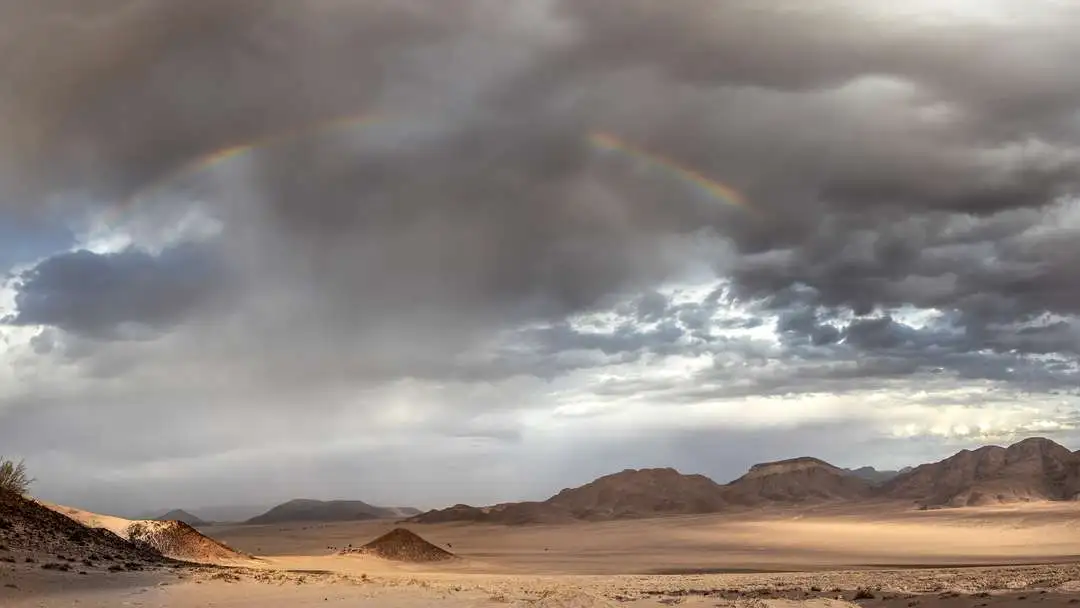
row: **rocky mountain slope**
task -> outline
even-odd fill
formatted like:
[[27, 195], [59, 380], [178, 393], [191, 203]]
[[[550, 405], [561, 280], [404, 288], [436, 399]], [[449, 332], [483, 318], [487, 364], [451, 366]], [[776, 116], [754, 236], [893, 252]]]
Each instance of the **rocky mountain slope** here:
[[1080, 457], [1059, 444], [1045, 438], [1030, 438], [1008, 447], [986, 446], [973, 450], [964, 450], [939, 462], [921, 465], [891, 480], [882, 486], [879, 496], [895, 499], [910, 500], [927, 507], [948, 506], [954, 507], [1050, 500], [1075, 500], [1080, 492]]
[[715, 512], [724, 506], [723, 487], [703, 475], [684, 475], [672, 468], [657, 468], [636, 470], [630, 469], [603, 477], [577, 488], [564, 489], [544, 503], [568, 513], [576, 519], [591, 520], [605, 520], [647, 517], [668, 514], [690, 514]]
[[707, 513], [716, 511], [723, 506], [722, 487], [703, 475], [684, 475], [671, 468], [628, 470], [602, 477], [577, 488], [567, 488], [543, 502], [508, 503], [486, 507], [458, 505], [445, 509], [427, 512], [407, 520], [414, 523], [437, 523], [453, 521], [465, 521], [506, 524], [559, 523], [581, 520], [596, 521], [650, 517], [661, 515]]
[[801, 504], [811, 502], [842, 501], [862, 500], [872, 495], [872, 484], [864, 479], [816, 458], [802, 457], [793, 459], [754, 465], [748, 473], [723, 487], [723, 497], [727, 504], [759, 507], [771, 504]]
[[361, 501], [343, 500], [322, 501], [307, 499], [295, 499], [272, 508], [267, 512], [247, 520], [245, 524], [268, 524], [311, 521], [318, 522], [351, 521], [386, 518], [408, 517], [420, 513], [416, 509], [396, 507], [380, 507], [371, 505]]
[[136, 570], [175, 563], [147, 544], [129, 541], [106, 529], [88, 527], [75, 520], [34, 501], [0, 489], [0, 560], [39, 565], [42, 569], [86, 572]]

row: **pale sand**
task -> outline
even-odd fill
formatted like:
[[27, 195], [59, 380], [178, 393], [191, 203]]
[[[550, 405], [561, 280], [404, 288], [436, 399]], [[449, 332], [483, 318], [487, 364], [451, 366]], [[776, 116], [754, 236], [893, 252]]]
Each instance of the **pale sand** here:
[[[919, 512], [884, 506], [857, 509], [834, 508], [553, 526], [510, 527], [452, 524], [406, 526], [430, 541], [458, 553], [463, 559], [449, 564], [402, 565], [362, 556], [336, 556], [327, 546], [359, 546], [395, 526], [388, 521], [335, 524], [205, 528], [204, 532], [237, 548], [263, 556], [259, 569], [233, 570], [206, 568], [169, 572], [78, 575], [36, 571], [31, 564], [0, 564], [0, 606], [80, 606], [378, 606], [409, 608], [416, 606], [661, 606], [803, 606], [812, 601], [821, 608], [852, 600], [855, 588], [874, 589], [875, 598], [859, 600], [861, 606], [893, 608], [977, 608], [1038, 603], [1041, 608], [1080, 602], [1080, 564], [943, 569], [939, 566], [966, 564], [1014, 564], [1080, 561], [1080, 504], [1063, 503]], [[664, 576], [655, 572], [729, 572]], [[924, 566], [916, 569], [866, 570], [899, 566]], [[937, 595], [952, 590], [966, 595]]]

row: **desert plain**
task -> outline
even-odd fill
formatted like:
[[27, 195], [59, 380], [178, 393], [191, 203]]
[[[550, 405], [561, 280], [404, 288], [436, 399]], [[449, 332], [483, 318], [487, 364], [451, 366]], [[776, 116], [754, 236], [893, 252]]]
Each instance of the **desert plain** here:
[[[838, 606], [842, 605], [963, 608], [1034, 604], [1047, 607], [1080, 603], [1080, 502], [1040, 502], [921, 511], [898, 501], [866, 504], [764, 509], [746, 512], [666, 517], [637, 520], [513, 526], [473, 523], [403, 524], [391, 519], [353, 522], [207, 526], [201, 532], [251, 557], [224, 565], [164, 565], [133, 572], [44, 571], [35, 563], [0, 563], [0, 606], [213, 606], [217, 607], [296, 606], [576, 606]], [[341, 548], [356, 547], [401, 526], [458, 556], [451, 560], [428, 563], [401, 563], [363, 554], [341, 554]]]

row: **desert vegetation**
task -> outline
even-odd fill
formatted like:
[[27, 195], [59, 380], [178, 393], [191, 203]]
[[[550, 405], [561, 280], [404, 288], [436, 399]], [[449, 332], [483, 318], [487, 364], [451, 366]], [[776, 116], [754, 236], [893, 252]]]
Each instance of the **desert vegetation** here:
[[0, 457], [0, 490], [6, 490], [21, 495], [26, 494], [30, 485], [36, 480], [28, 475], [25, 462], [21, 460], [18, 462]]

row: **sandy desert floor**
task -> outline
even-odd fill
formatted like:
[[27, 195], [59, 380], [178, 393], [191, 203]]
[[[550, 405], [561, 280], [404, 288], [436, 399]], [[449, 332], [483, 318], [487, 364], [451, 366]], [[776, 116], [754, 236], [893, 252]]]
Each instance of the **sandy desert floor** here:
[[[330, 547], [359, 546], [395, 526], [393, 522], [208, 527], [203, 532], [262, 558], [253, 569], [181, 568], [154, 572], [82, 575], [41, 571], [28, 564], [0, 564], [0, 606], [141, 606], [432, 606], [723, 606], [838, 606], [854, 601], [863, 606], [968, 608], [1036, 604], [1047, 606], [1080, 604], [1080, 505], [1060, 503], [958, 510], [912, 511], [889, 505], [855, 510], [840, 508], [565, 525], [509, 527], [456, 524], [407, 526], [424, 537], [459, 554], [461, 560], [433, 565], [403, 565], [364, 556], [338, 556]], [[858, 589], [866, 590], [874, 597], [854, 598]]]

